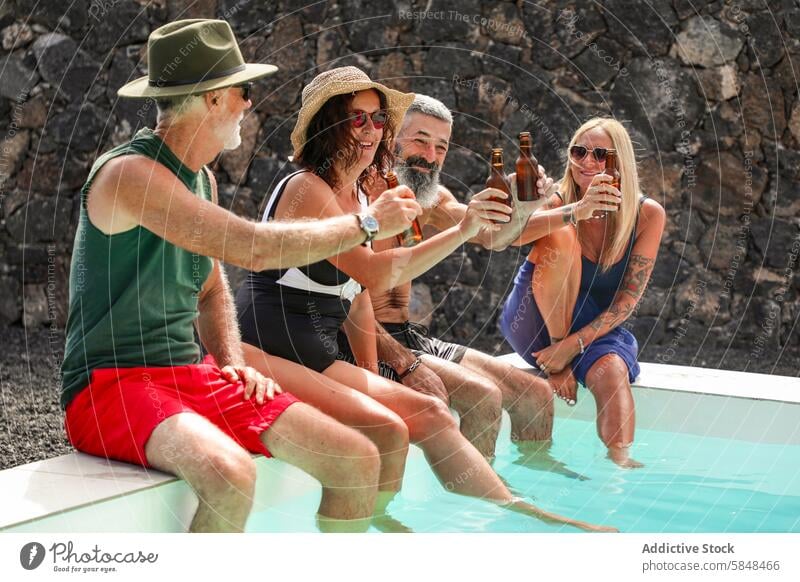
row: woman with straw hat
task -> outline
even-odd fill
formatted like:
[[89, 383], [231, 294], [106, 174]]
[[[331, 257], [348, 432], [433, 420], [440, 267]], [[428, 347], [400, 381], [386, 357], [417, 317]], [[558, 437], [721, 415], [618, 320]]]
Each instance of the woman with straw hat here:
[[[331, 416], [366, 433], [380, 449], [382, 463], [379, 487], [383, 506], [400, 487], [409, 439], [422, 447], [432, 468], [448, 490], [490, 500], [553, 523], [564, 523], [590, 530], [595, 526], [552, 515], [513, 497], [479, 452], [464, 438], [444, 402], [337, 359], [337, 332], [343, 322], [357, 358], [374, 371], [377, 358], [368, 292], [360, 287], [387, 289], [422, 274], [484, 228], [498, 228], [494, 221], [508, 221], [508, 206], [488, 199], [497, 193], [489, 190], [473, 197], [463, 222], [412, 248], [398, 248], [376, 254], [367, 245], [300, 269], [252, 272], [236, 297], [248, 364], [273, 377], [272, 363], [277, 355], [297, 362], [322, 374], [308, 373], [306, 380], [294, 393]], [[319, 74], [302, 92], [302, 106], [292, 136], [295, 160], [303, 168], [280, 182], [266, 202], [263, 221], [329, 217], [365, 209], [366, 199], [359, 186], [371, 171], [380, 173], [390, 168], [392, 139], [414, 95], [401, 93], [375, 82], [356, 67], [342, 67]]]
[[[229, 24], [218, 20], [181, 20], [164, 26], [151, 33], [148, 46], [148, 75], [119, 89], [122, 96], [156, 98], [159, 112], [156, 130], [145, 129], [97, 159], [83, 188], [70, 277], [70, 301], [62, 375], [62, 402], [69, 441], [80, 451], [164, 470], [185, 479], [201, 500], [191, 525], [193, 531], [242, 531], [252, 506], [256, 469], [251, 453], [271, 454], [306, 470], [322, 483], [321, 526], [367, 528], [376, 502], [379, 461], [377, 449], [365, 436], [301, 402], [245, 364], [231, 296], [220, 260], [246, 268], [280, 268], [303, 264], [360, 244], [365, 235], [354, 216], [283, 224], [255, 224], [218, 207], [214, 176], [206, 166], [224, 149], [238, 146], [238, 124], [251, 105], [246, 84], [277, 70], [273, 65], [244, 63]], [[394, 192], [369, 217], [378, 220], [384, 235], [402, 231], [419, 212], [417, 203]], [[195, 326], [208, 355], [205, 359], [195, 337]]]

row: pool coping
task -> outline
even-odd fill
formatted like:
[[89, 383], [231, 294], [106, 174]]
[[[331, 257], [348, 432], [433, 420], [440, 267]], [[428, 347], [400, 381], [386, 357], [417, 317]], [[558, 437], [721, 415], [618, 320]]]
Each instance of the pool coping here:
[[[0, 502], [0, 532], [123, 497], [144, 492], [180, 481], [177, 477], [154, 470], [75, 452], [69, 454], [0, 471], [0, 490], [7, 493]], [[664, 364], [642, 363], [640, 375], [632, 385], [638, 389], [677, 393], [729, 397], [778, 403], [800, 404], [800, 378], [759, 374]], [[275, 458], [268, 463], [265, 458], [255, 454], [259, 471], [267, 470], [283, 475], [295, 468]], [[514, 353], [499, 358], [519, 368], [534, 372], [533, 368]], [[571, 416], [573, 411], [582, 415], [593, 414], [582, 401], [577, 408], [585, 410], [565, 409], [559, 401], [558, 416]], [[186, 485], [180, 494], [183, 498], [192, 494]], [[283, 491], [282, 495], [291, 495], [291, 491]], [[22, 499], [16, 494], [23, 491]]]
[[[800, 378], [794, 377], [762, 374], [716, 369], [640, 362], [641, 373], [631, 385], [641, 388], [691, 393], [800, 404]], [[497, 358], [524, 370], [534, 372], [536, 370], [516, 354], [507, 354]], [[754, 385], [758, 385], [758, 392], [753, 391]]]

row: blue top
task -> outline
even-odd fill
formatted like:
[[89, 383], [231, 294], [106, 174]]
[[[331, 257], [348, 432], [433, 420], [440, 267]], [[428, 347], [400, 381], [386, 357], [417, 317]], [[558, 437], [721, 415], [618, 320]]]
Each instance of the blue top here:
[[[513, 349], [531, 365], [537, 366], [532, 352], [539, 351], [550, 345], [550, 336], [532, 293], [531, 285], [535, 265], [526, 259], [520, 268], [515, 279], [513, 288], [503, 307], [499, 322], [502, 333]], [[622, 283], [635, 241], [638, 215], [625, 255], [607, 271], [603, 272], [600, 265], [582, 255], [580, 288], [573, 312], [571, 333], [589, 324], [599, 315], [610, 307]], [[577, 356], [571, 364], [575, 378], [582, 384], [586, 386], [586, 376], [596, 361], [607, 354], [616, 354], [626, 363], [629, 373], [629, 379], [632, 383], [639, 373], [638, 357], [638, 344], [632, 333], [623, 326], [619, 326], [586, 346], [585, 353]], [[645, 197], [640, 198], [640, 207]]]

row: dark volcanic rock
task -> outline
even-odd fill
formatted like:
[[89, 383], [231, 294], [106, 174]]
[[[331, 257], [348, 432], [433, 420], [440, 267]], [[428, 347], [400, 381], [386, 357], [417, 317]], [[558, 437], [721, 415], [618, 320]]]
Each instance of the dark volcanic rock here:
[[660, 149], [670, 150], [690, 134], [704, 108], [703, 101], [696, 91], [695, 79], [688, 71], [680, 67], [671, 59], [657, 59], [653, 61], [643, 58], [636, 58], [631, 61], [627, 68], [630, 74], [624, 77], [617, 77], [610, 94], [614, 117], [631, 120], [631, 126], [646, 140], [651, 150]]
[[20, 285], [16, 278], [4, 276], [0, 276], [0, 324], [5, 325], [14, 323], [19, 320], [21, 313], [21, 308]]
[[710, 215], [738, 216], [751, 210], [759, 201], [766, 185], [767, 176], [764, 170], [747, 158], [741, 159], [729, 152], [721, 152], [717, 155], [710, 155], [703, 158], [698, 168], [696, 194], [689, 200], [692, 206]]
[[135, 133], [140, 127], [154, 127], [156, 119], [156, 107], [154, 100], [125, 99], [117, 97], [117, 91], [125, 84], [147, 73], [137, 65], [141, 64], [138, 51], [130, 51], [126, 48], [115, 49], [108, 75], [108, 86], [106, 92], [106, 96], [112, 107], [112, 113], [119, 123], [127, 123], [129, 127], [129, 135]]
[[[462, 42], [470, 38], [475, 38], [480, 34], [481, 4], [478, 0], [466, 0], [455, 6], [443, 0], [435, 0], [425, 5], [429, 12], [437, 16], [429, 18], [416, 18], [418, 32], [424, 43], [433, 45], [441, 41], [455, 41]], [[348, 0], [345, 5], [364, 6], [357, 0]], [[379, 4], [391, 6], [391, 2], [386, 1]]]
[[609, 0], [605, 4], [603, 9], [609, 29], [609, 35], [622, 45], [630, 47], [637, 53], [652, 56], [664, 55], [668, 52], [678, 20], [672, 8], [665, 2], [656, 2], [643, 4], [637, 0]]
[[340, 5], [344, 23], [343, 27], [348, 33], [351, 51], [358, 53], [383, 53], [387, 47], [395, 46], [398, 34], [401, 27], [407, 26], [407, 19], [416, 22], [416, 18], [406, 18], [406, 12], [390, 0], [376, 0], [369, 2], [361, 2], [357, 0], [344, 0]]
[[479, 75], [482, 60], [481, 55], [457, 43], [442, 43], [423, 49], [423, 73], [433, 78], [446, 80], [473, 79]]
[[591, 43], [589, 47], [574, 59], [573, 63], [583, 82], [593, 89], [604, 85], [618, 75], [626, 76], [628, 72], [624, 65], [626, 53], [627, 52], [623, 46], [609, 38], [602, 37]]
[[[112, 8], [108, 10], [100, 17], [90, 21], [91, 26], [87, 35], [88, 41], [85, 46], [103, 59], [110, 47], [128, 45], [132, 43], [146, 42], [151, 29], [146, 8], [140, 3], [133, 0], [115, 0]], [[92, 2], [90, 9], [90, 15], [92, 15], [92, 9], [101, 9], [103, 4], [99, 2]], [[189, 15], [181, 18], [191, 18]]]
[[774, 140], [776, 136], [780, 136], [786, 127], [786, 117], [783, 93], [773, 79], [763, 77], [760, 73], [747, 75], [743, 80], [742, 101], [744, 123], [748, 131], [755, 130]]
[[278, 115], [296, 111], [299, 106], [301, 90], [304, 84], [303, 73], [310, 70], [312, 62], [310, 49], [304, 40], [302, 27], [298, 19], [283, 19], [276, 22], [266, 36], [264, 41], [255, 52], [257, 62], [278, 64], [280, 70], [263, 82], [255, 85], [251, 99], [257, 111], [274, 115]]
[[51, 33], [40, 37], [35, 41], [33, 48], [38, 64], [39, 70], [45, 80], [58, 89], [74, 101], [85, 95], [88, 89], [96, 82], [100, 68], [98, 64], [82, 50], [78, 50], [77, 43], [69, 37], [58, 33]]
[[698, 16], [688, 20], [684, 28], [677, 36], [675, 40], [676, 50], [682, 61], [686, 64], [708, 67], [717, 66], [729, 63], [735, 60], [744, 43], [740, 35], [729, 26], [710, 16]]
[[651, 278], [651, 284], [664, 289], [671, 289], [678, 282], [685, 280], [690, 271], [689, 264], [678, 256], [667, 250], [662, 246], [658, 254]]
[[467, 190], [471, 184], [477, 183], [486, 178], [488, 172], [485, 160], [478, 154], [467, 149], [458, 147], [451, 147], [447, 155], [443, 170], [441, 174], [441, 178], [445, 186], [461, 190]]
[[83, 28], [91, 19], [89, 8], [90, 2], [86, 0], [77, 0], [66, 2], [59, 0], [16, 0], [17, 12], [17, 18], [33, 23], [42, 24], [52, 30], [59, 28], [71, 32], [76, 32]]
[[[794, 223], [781, 219], [761, 218], [754, 218], [751, 223], [751, 230], [755, 246], [761, 254], [766, 265], [780, 269], [791, 267], [792, 258], [797, 262], [797, 246], [793, 244], [800, 234], [797, 227]], [[795, 263], [794, 268], [798, 267]]]
[[269, 195], [281, 179], [298, 168], [286, 161], [281, 161], [272, 157], [256, 157], [249, 166], [247, 186], [253, 191], [254, 197], [259, 204], [264, 197]]
[[89, 103], [79, 108], [71, 107], [52, 118], [48, 124], [48, 128], [52, 131], [56, 142], [67, 146], [71, 149], [84, 152], [95, 150], [98, 145], [98, 137], [102, 135], [109, 116], [106, 112]]
[[[752, 35], [750, 46], [755, 55], [757, 66], [768, 68], [776, 64], [784, 55], [784, 39], [776, 25], [776, 15], [762, 9], [748, 16], [746, 21]], [[788, 10], [786, 14], [798, 13], [797, 5]]]
[[[235, 30], [249, 33], [255, 30], [262, 30], [275, 20], [277, 2], [257, 2], [238, 0], [218, 0], [217, 17], [228, 21]], [[239, 33], [240, 39], [246, 35]]]
[[547, 69], [551, 69], [568, 65], [570, 60], [580, 53], [606, 31], [605, 21], [593, 5], [582, 3], [575, 5], [567, 5], [563, 2], [555, 11], [552, 7], [530, 2], [522, 3], [522, 18], [527, 28], [535, 62]]
[[15, 240], [30, 242], [49, 242], [63, 238], [64, 232], [62, 225], [69, 224], [72, 206], [69, 201], [59, 201], [55, 196], [42, 197], [36, 196], [28, 201], [26, 205], [18, 210], [6, 220], [6, 228]]
[[0, 72], [0, 96], [4, 97], [10, 100], [20, 102], [24, 102], [27, 98], [31, 90], [39, 80], [39, 74], [24, 63], [22, 51], [19, 51], [8, 56], [3, 59], [3, 66]]

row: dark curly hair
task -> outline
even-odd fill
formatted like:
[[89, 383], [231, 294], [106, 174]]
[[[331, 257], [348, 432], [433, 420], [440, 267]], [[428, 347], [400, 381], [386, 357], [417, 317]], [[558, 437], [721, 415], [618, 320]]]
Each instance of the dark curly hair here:
[[[355, 95], [351, 93], [331, 97], [312, 118], [306, 131], [307, 141], [296, 161], [302, 167], [312, 171], [323, 179], [332, 189], [340, 185], [340, 177], [336, 175], [334, 163], [341, 162], [346, 170], [356, 164], [361, 154], [359, 141], [353, 134], [351, 129], [349, 107]], [[390, 115], [383, 129], [383, 136], [375, 153], [372, 164], [358, 178], [359, 185], [373, 168], [382, 174], [389, 170], [393, 164], [394, 156], [388, 145], [393, 141], [396, 126], [395, 119]], [[379, 96], [381, 109], [386, 109], [386, 99], [383, 93], [376, 90]]]

